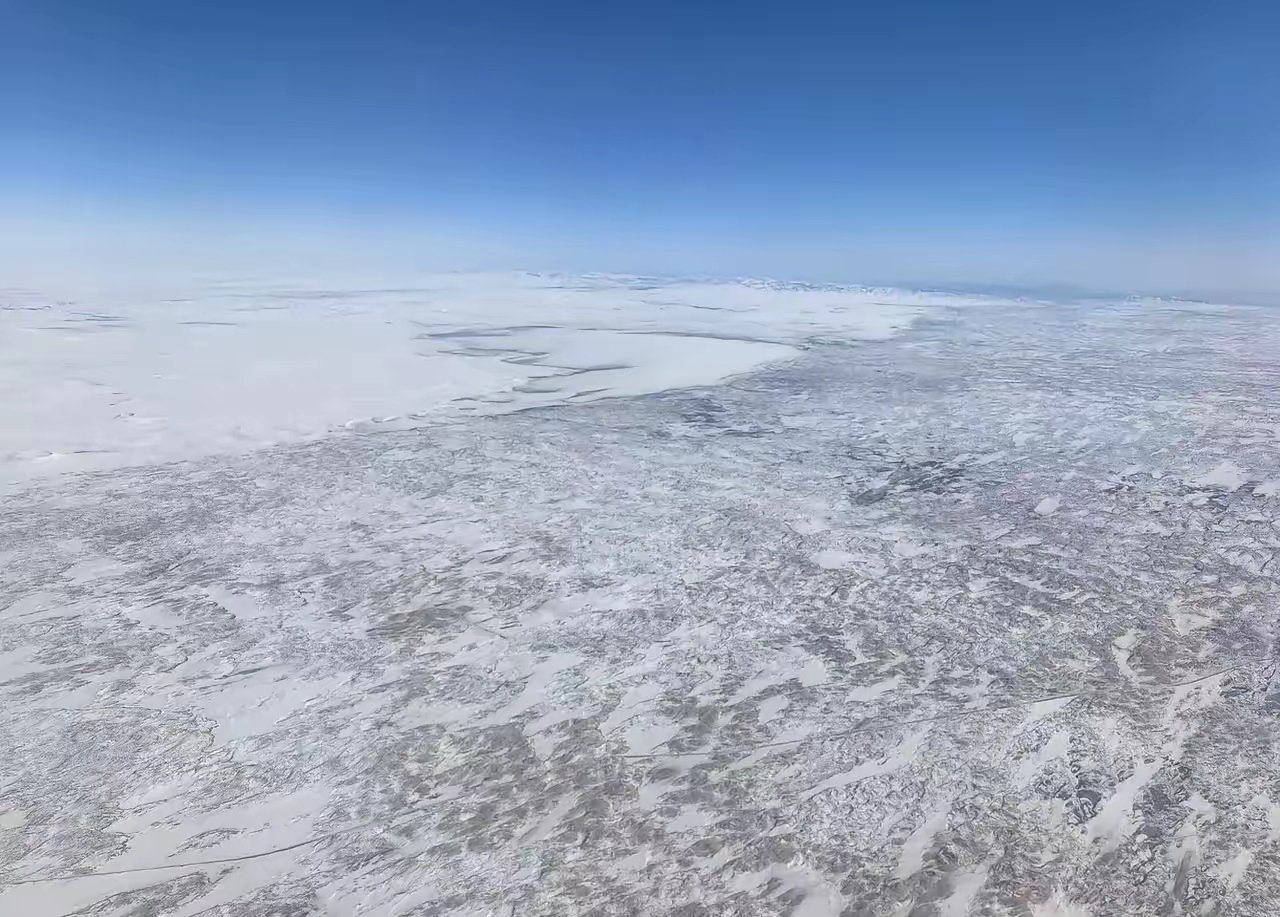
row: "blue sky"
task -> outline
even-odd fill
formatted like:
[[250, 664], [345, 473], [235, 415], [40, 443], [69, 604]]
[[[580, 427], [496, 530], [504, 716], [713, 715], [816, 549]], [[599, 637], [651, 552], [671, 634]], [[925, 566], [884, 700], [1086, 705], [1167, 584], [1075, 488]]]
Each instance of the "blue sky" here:
[[288, 233], [323, 246], [380, 245], [449, 265], [790, 275], [847, 281], [1066, 281], [1105, 285], [1280, 287], [1275, 261], [1280, 199], [1280, 8], [1265, 3], [1095, 2], [742, 3], [388, 2], [2, 0], [0, 192], [8, 202], [4, 238], [26, 234], [103, 246], [125, 226], [133, 238], [242, 238]]

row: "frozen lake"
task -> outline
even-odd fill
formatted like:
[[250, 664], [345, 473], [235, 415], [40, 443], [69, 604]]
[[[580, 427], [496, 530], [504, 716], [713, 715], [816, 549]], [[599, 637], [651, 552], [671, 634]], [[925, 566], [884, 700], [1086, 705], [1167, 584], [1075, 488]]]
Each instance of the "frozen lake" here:
[[405, 428], [454, 416], [594, 400], [708, 384], [794, 355], [815, 334], [854, 340], [884, 338], [907, 326], [930, 296], [740, 283], [659, 283], [634, 278], [459, 274], [408, 278], [415, 285], [387, 290], [265, 286], [245, 280], [145, 286], [118, 282], [86, 291], [56, 286], [4, 291], [0, 306], [0, 480], [19, 481], [50, 474], [170, 461], [309, 440], [340, 430]]

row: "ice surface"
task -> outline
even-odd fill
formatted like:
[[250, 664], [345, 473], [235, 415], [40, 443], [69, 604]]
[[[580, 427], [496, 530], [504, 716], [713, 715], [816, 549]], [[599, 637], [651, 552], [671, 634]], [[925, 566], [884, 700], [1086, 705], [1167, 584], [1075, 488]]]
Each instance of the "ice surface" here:
[[79, 289], [52, 282], [37, 290], [12, 290], [0, 303], [0, 481], [182, 459], [310, 439], [345, 425], [374, 429], [403, 428], [453, 415], [638, 394], [711, 383], [790, 356], [814, 336], [845, 340], [885, 338], [907, 326], [924, 304], [947, 297], [897, 292], [742, 283], [656, 282], [632, 278], [462, 274], [412, 277], [412, 285], [389, 289], [264, 286], [226, 280], [183, 284], [115, 284]]

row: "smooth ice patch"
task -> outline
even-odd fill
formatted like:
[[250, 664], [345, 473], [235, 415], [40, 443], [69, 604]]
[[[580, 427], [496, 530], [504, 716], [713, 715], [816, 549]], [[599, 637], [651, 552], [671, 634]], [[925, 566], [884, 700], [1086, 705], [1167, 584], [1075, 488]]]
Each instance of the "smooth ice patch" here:
[[973, 868], [956, 872], [950, 879], [952, 892], [947, 898], [940, 900], [938, 914], [942, 917], [969, 917], [974, 902], [985, 885], [990, 867], [985, 863]]
[[312, 439], [340, 429], [403, 429], [466, 413], [489, 413], [709, 384], [797, 354], [796, 347], [812, 339], [884, 339], [906, 328], [927, 306], [967, 301], [942, 294], [749, 282], [661, 282], [630, 277], [509, 274], [452, 274], [386, 278], [373, 285], [348, 278], [330, 285], [317, 276], [302, 284], [274, 281], [100, 279], [75, 284], [26, 278], [21, 301], [0, 310], [0, 484], [69, 472], [164, 462]]
[[815, 564], [825, 570], [845, 569], [855, 564], [858, 559], [856, 555], [841, 550], [824, 550], [816, 553], [812, 559]]
[[1280, 492], [1280, 479], [1270, 479], [1259, 484], [1255, 487], [1253, 493], [1258, 496], [1265, 497], [1270, 497], [1274, 496]]
[[1110, 851], [1118, 847], [1123, 840], [1131, 835], [1136, 827], [1132, 815], [1133, 806], [1140, 792], [1162, 767], [1160, 761], [1145, 761], [1137, 764], [1132, 774], [1119, 784], [1112, 795], [1088, 823], [1086, 832], [1089, 839], [1102, 841], [1104, 850]]
[[1229, 492], [1234, 492], [1247, 482], [1247, 478], [1243, 470], [1230, 461], [1223, 461], [1193, 481], [1196, 486], [1210, 488], [1220, 488]]
[[902, 880], [908, 878], [923, 869], [925, 855], [931, 847], [936, 836], [945, 829], [951, 805], [943, 801], [929, 811], [922, 822], [914, 829], [904, 842], [894, 873], [895, 878]]
[[780, 716], [790, 702], [789, 698], [784, 695], [773, 695], [761, 701], [758, 710], [758, 720], [762, 725]]
[[1040, 516], [1050, 516], [1057, 512], [1061, 505], [1061, 497], [1056, 495], [1046, 497], [1039, 501], [1034, 508], [1034, 512]]

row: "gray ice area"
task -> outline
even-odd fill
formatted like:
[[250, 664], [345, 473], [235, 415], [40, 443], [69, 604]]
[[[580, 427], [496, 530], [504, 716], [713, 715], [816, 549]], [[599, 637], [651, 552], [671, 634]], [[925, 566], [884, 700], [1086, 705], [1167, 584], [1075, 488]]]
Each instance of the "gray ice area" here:
[[1276, 640], [1280, 498], [1280, 325], [1273, 310], [1140, 302], [931, 308], [909, 333], [883, 341], [814, 343], [791, 360], [712, 386], [497, 415], [34, 482], [0, 503], [0, 915], [19, 917], [293, 917], [297, 915], [717, 915], [817, 917], [1275, 915], [1280, 894], [1280, 689]]

